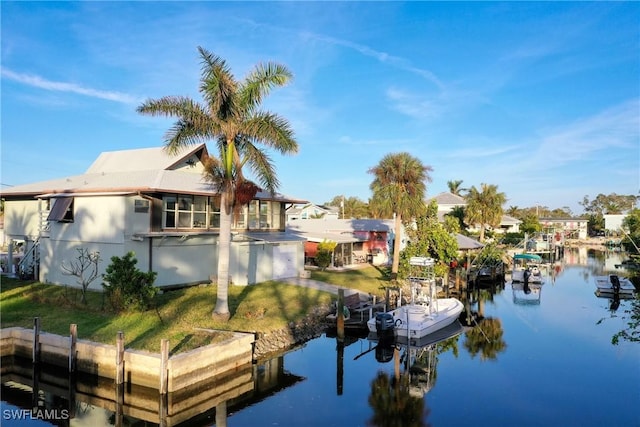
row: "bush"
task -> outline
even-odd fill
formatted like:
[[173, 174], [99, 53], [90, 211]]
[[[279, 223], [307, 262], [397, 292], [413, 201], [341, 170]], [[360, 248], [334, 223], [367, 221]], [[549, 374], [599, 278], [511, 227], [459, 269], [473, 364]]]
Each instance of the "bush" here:
[[157, 272], [142, 272], [136, 268], [137, 260], [134, 256], [134, 252], [129, 252], [123, 257], [111, 256], [111, 264], [106, 268], [106, 272], [103, 276], [104, 281], [102, 285], [105, 291], [106, 298], [112, 309], [119, 311], [132, 309], [135, 310], [145, 310], [149, 308], [158, 290], [153, 284], [157, 275]]

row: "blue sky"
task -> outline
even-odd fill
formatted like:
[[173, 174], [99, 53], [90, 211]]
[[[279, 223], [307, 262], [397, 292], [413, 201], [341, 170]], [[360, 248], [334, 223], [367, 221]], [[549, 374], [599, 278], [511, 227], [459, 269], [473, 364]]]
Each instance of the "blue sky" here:
[[367, 171], [387, 154], [406, 151], [433, 167], [427, 197], [446, 191], [448, 180], [463, 180], [463, 187], [494, 184], [509, 198], [505, 207], [547, 206], [552, 209], [568, 206], [578, 215], [583, 197], [611, 193], [639, 195], [640, 177], [640, 3], [614, 2], [474, 3], [390, 2], [76, 2], [71, 3], [2, 2], [1, 106], [2, 110], [2, 186], [82, 174], [102, 151], [161, 146], [171, 120], [138, 115], [134, 109], [145, 99], [180, 94], [202, 100], [197, 90], [200, 74], [198, 45], [226, 59], [237, 77], [242, 79], [257, 62], [274, 61], [287, 65], [294, 74], [294, 82], [271, 93], [264, 106], [290, 119], [301, 149], [295, 157], [275, 157], [282, 193], [321, 204], [340, 194], [369, 200], [372, 177]]

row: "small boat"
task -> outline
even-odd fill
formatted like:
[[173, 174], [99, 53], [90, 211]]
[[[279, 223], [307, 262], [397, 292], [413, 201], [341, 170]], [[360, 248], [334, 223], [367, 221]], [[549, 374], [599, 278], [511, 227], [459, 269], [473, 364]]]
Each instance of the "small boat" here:
[[528, 282], [531, 283], [543, 284], [543, 279], [540, 267], [542, 259], [539, 255], [526, 253], [514, 254], [514, 263], [512, 271], [512, 282], [524, 282], [525, 276], [525, 272], [529, 272]]
[[438, 298], [425, 303], [411, 303], [387, 312], [378, 314], [367, 322], [368, 332], [373, 332], [379, 335], [392, 332], [399, 337], [418, 338], [424, 337], [450, 325], [457, 320], [463, 309], [463, 304], [458, 300], [454, 298]]
[[[449, 325], [457, 320], [463, 309], [463, 304], [455, 298], [438, 298], [434, 272], [435, 259], [428, 257], [412, 257], [409, 262], [411, 268], [409, 279], [412, 285], [411, 304], [402, 305], [393, 310], [377, 314], [366, 322], [369, 332], [375, 332], [379, 335], [388, 335], [392, 333], [396, 336], [412, 338], [419, 338], [433, 333]], [[428, 294], [421, 293], [424, 286], [428, 290]]]
[[611, 274], [604, 276], [596, 276], [595, 281], [598, 294], [615, 294], [631, 296], [636, 292], [635, 286], [633, 284], [628, 278], [622, 277], [615, 274]]

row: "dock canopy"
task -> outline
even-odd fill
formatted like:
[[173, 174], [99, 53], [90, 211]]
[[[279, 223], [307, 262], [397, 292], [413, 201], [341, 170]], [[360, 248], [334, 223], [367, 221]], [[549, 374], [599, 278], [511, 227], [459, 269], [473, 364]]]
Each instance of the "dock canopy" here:
[[526, 254], [515, 254], [514, 256], [514, 260], [521, 260], [534, 261], [541, 262], [542, 258], [538, 255], [534, 254], [528, 254], [524, 253]]

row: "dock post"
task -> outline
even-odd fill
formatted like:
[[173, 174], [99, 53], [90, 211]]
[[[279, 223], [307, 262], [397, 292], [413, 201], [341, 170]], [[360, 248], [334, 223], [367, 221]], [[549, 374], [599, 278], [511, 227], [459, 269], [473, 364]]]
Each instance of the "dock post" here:
[[77, 324], [70, 324], [70, 336], [69, 359], [69, 365], [68, 367], [69, 373], [74, 373], [76, 370], [76, 354], [77, 332]]
[[336, 377], [337, 395], [339, 396], [343, 395], [344, 381], [344, 348], [345, 344], [343, 340], [338, 339], [336, 345], [337, 343], [337, 379]]
[[337, 336], [338, 340], [344, 340], [345, 335], [344, 326], [344, 289], [339, 289], [338, 292], [337, 310], [336, 317]]
[[116, 350], [116, 384], [118, 385], [123, 384], [124, 380], [124, 334], [121, 330], [117, 333]]
[[161, 395], [166, 394], [168, 390], [168, 366], [169, 344], [169, 340], [165, 339], [161, 339], [161, 354], [160, 379], [159, 390]]
[[40, 361], [40, 342], [39, 338], [40, 334], [40, 317], [34, 317], [34, 330], [33, 334], [32, 355], [32, 360], [33, 364], [38, 364]]

